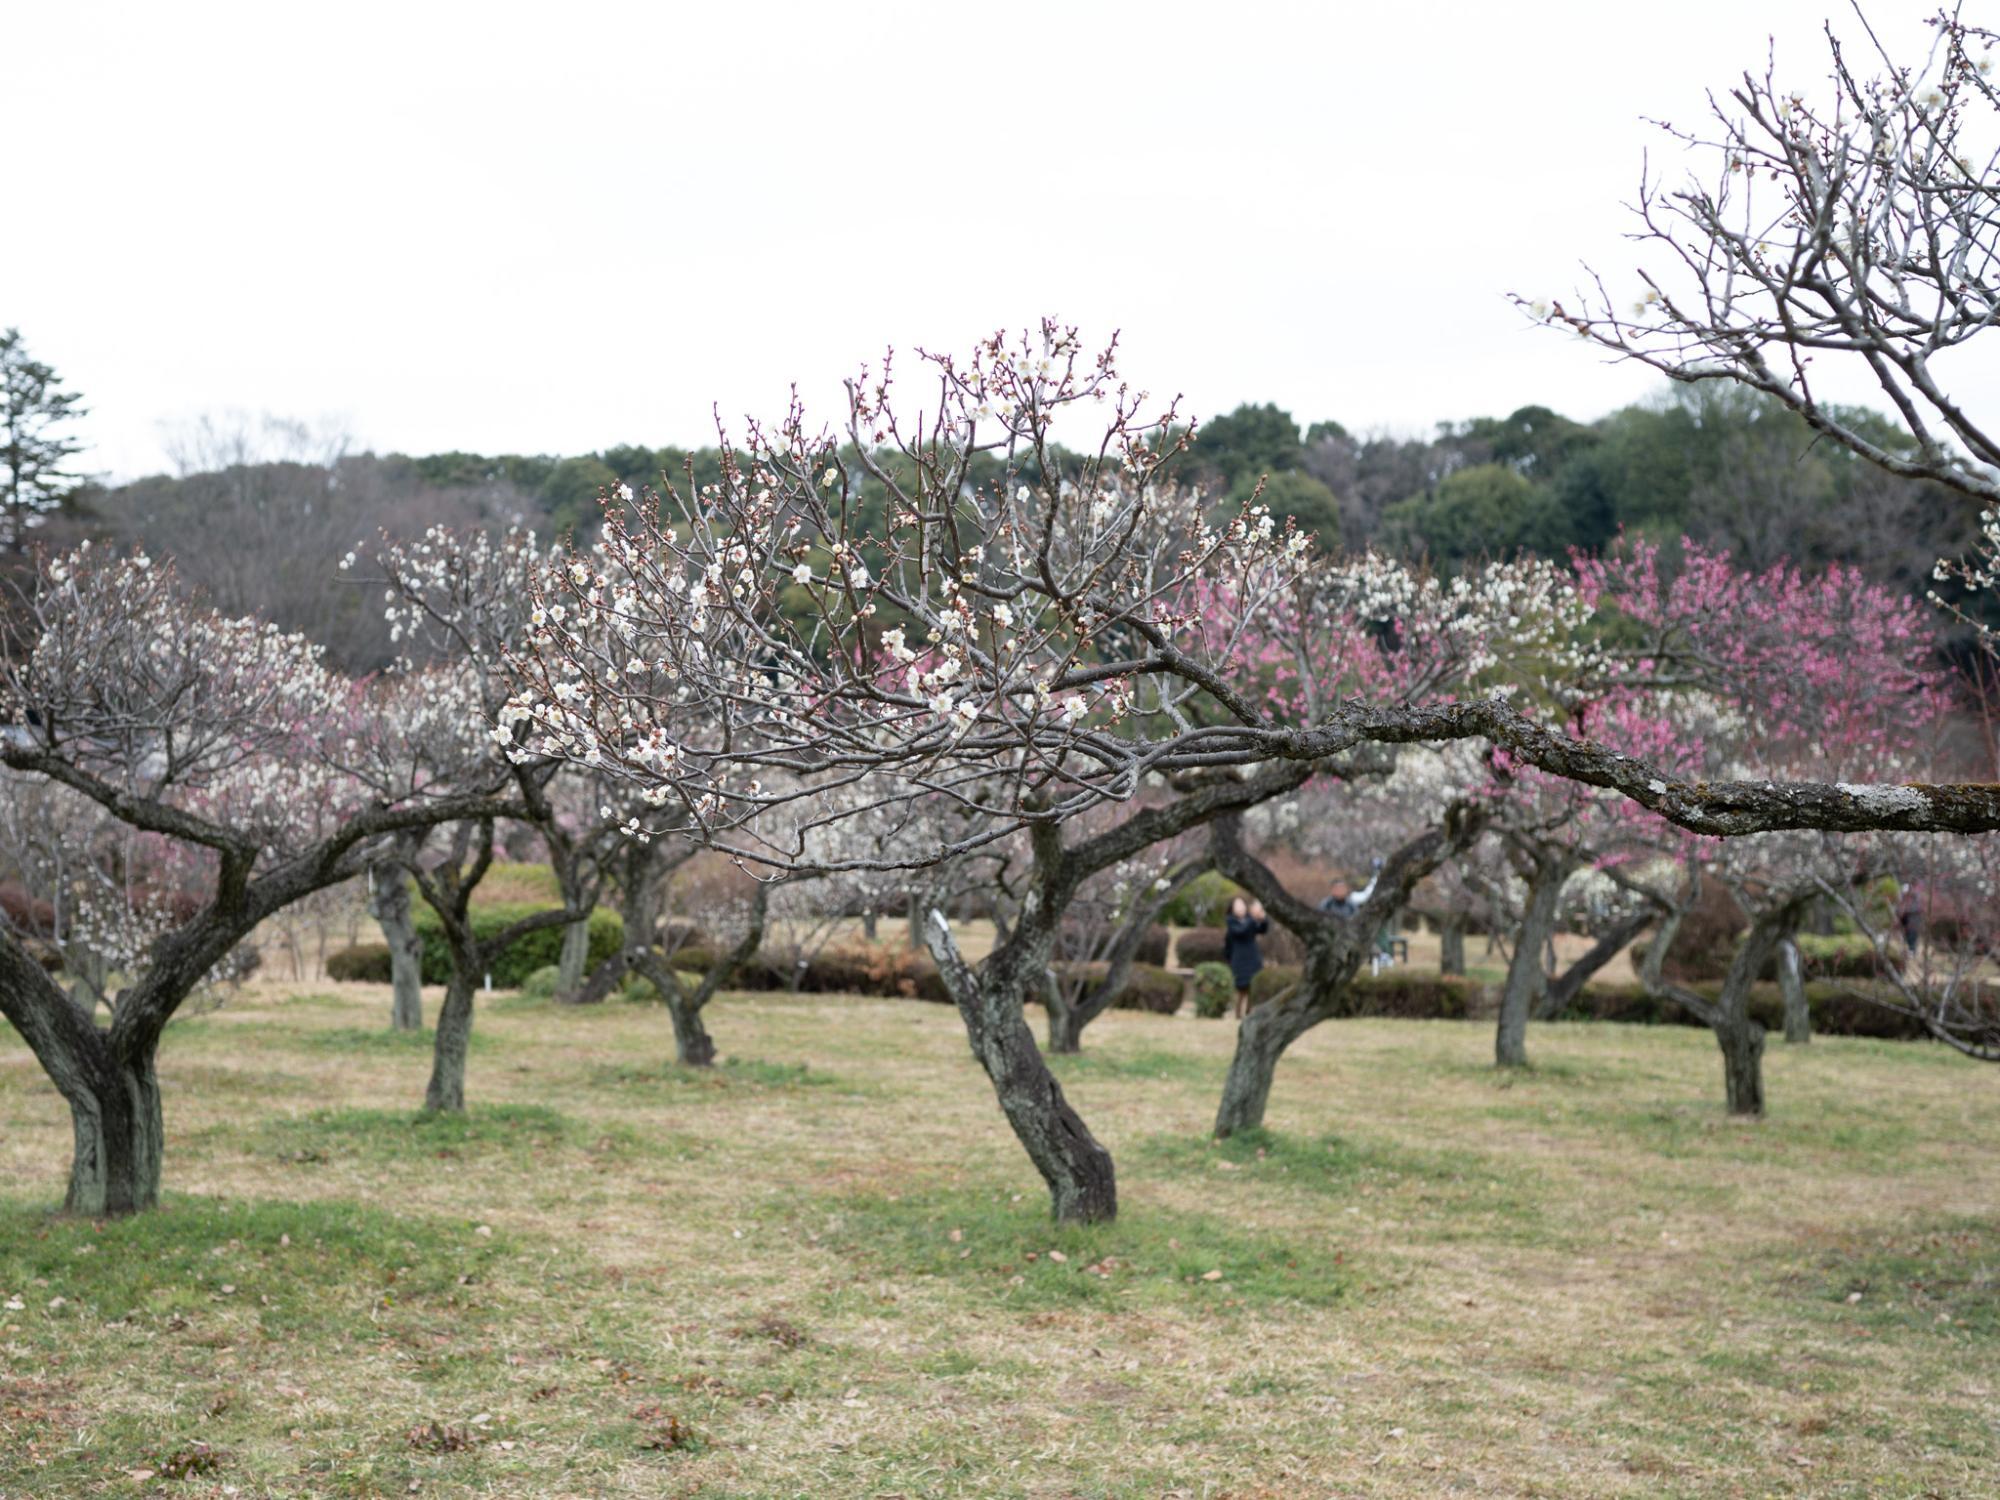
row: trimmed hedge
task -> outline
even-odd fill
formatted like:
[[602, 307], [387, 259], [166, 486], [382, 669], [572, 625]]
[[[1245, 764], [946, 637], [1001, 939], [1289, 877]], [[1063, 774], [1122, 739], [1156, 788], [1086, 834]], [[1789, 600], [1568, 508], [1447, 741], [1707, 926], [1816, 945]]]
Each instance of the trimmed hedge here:
[[[521, 936], [491, 960], [490, 972], [494, 989], [516, 989], [536, 970], [559, 962], [565, 924], [556, 923]], [[450, 960], [441, 922], [429, 906], [421, 906], [413, 913], [414, 925], [422, 947], [422, 978], [426, 984], [444, 984], [450, 976]], [[622, 921], [616, 912], [600, 908], [591, 913], [586, 967], [592, 967], [618, 952], [623, 942]], [[506, 903], [473, 908], [469, 914], [474, 936], [484, 940], [512, 923], [550, 908], [538, 905]]]
[[[1349, 985], [1349, 1006], [1343, 1014], [1352, 1016], [1409, 1019], [1465, 1019], [1472, 1013], [1481, 987], [1468, 979], [1419, 970], [1391, 969], [1379, 975], [1359, 974]], [[1252, 1004], [1261, 1004], [1301, 981], [1301, 969], [1286, 965], [1272, 965], [1259, 972], [1251, 987]]]
[[[1797, 938], [1803, 976], [1809, 980], [1816, 978], [1866, 979], [1879, 973], [1884, 955], [1878, 955], [1871, 941], [1859, 934], [1837, 934], [1830, 936], [1800, 934]], [[1678, 943], [1665, 968], [1666, 977], [1698, 985], [1722, 979], [1735, 949], [1733, 943], [1715, 960], [1697, 962], [1684, 953], [1684, 944]], [[1758, 977], [1762, 982], [1776, 983], [1778, 977], [1776, 956], [1772, 957]], [[1632, 947], [1631, 959], [1635, 969], [1643, 963], [1649, 944], [1643, 940]], [[1900, 969], [1904, 954], [1892, 947], [1886, 953], [1887, 964]]]
[[524, 998], [541, 1001], [552, 1001], [557, 993], [560, 974], [559, 966], [551, 964], [540, 967], [526, 977], [519, 987]]
[[[1131, 966], [1126, 986], [1112, 1002], [1112, 1009], [1145, 1011], [1150, 1013], [1170, 1015], [1177, 1012], [1184, 998], [1184, 983], [1180, 976], [1158, 966], [1136, 963]], [[1101, 962], [1079, 964], [1057, 964], [1055, 970], [1064, 979], [1083, 978], [1082, 997], [1087, 998], [1104, 978], [1109, 965]]]
[[[891, 998], [909, 998], [948, 1003], [941, 976], [927, 952], [885, 945], [830, 948], [814, 956], [798, 979], [798, 992], [814, 994], [844, 993]], [[726, 988], [739, 991], [782, 991], [790, 988], [791, 976], [784, 963], [759, 953], [740, 966]], [[715, 961], [715, 954], [705, 946], [689, 946], [670, 954], [671, 967], [687, 973], [705, 974]]]
[[[1180, 967], [1189, 968], [1203, 964], [1225, 962], [1222, 949], [1227, 930], [1221, 926], [1201, 926], [1180, 933], [1175, 949], [1176, 961]], [[1268, 932], [1259, 937], [1260, 950], [1268, 964], [1299, 966], [1304, 960], [1303, 946], [1292, 932], [1273, 922]]]
[[328, 978], [336, 982], [390, 983], [392, 979], [391, 954], [386, 944], [375, 943], [355, 945], [329, 954], [324, 964]]
[[[520, 988], [537, 970], [558, 964], [565, 925], [559, 923], [522, 935], [492, 959], [490, 971], [494, 988]], [[329, 978], [336, 981], [386, 983], [391, 981], [390, 954], [385, 943], [360, 944], [329, 955], [326, 966]], [[451, 962], [441, 923], [426, 905], [412, 914], [422, 949], [422, 983], [435, 985], [448, 982]], [[589, 918], [588, 965], [593, 966], [616, 953], [623, 943], [622, 923], [617, 913], [599, 908]], [[472, 908], [470, 918], [475, 935], [484, 939], [522, 918], [551, 908], [506, 904]], [[474, 978], [483, 984], [485, 974]]]
[[[1813, 1031], [1819, 1034], [1894, 1040], [1921, 1040], [1929, 1034], [1917, 1019], [1869, 1002], [1840, 985], [1809, 981], [1805, 987]], [[1674, 1001], [1651, 996], [1636, 984], [1589, 984], [1561, 1019], [1620, 1022], [1630, 1024], [1703, 1026], [1707, 1023]], [[1773, 1033], [1783, 1030], [1783, 998], [1778, 985], [1760, 983], [1752, 987], [1748, 1006], [1751, 1017]], [[1712, 999], [1718, 988], [1714, 985], [1695, 985], [1696, 991]]]

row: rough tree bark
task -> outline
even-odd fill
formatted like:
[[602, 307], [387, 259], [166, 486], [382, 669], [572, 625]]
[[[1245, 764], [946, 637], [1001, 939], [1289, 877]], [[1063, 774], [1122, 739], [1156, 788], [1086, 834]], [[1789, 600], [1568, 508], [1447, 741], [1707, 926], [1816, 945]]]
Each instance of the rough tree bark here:
[[369, 910], [381, 929], [390, 957], [392, 992], [391, 1027], [396, 1031], [410, 1031], [423, 1029], [421, 986], [422, 946], [413, 921], [409, 881], [403, 864], [386, 858], [369, 867], [370, 896]]
[[1463, 915], [1453, 912], [1442, 917], [1439, 924], [1440, 944], [1440, 974], [1447, 976], [1464, 977], [1467, 968], [1465, 950], [1466, 921]]
[[583, 983], [588, 966], [589, 940], [589, 917], [565, 924], [559, 956], [556, 994], [559, 1000], [572, 995]]
[[74, 1002], [24, 950], [12, 942], [0, 944], [0, 986], [14, 1003], [4, 1011], [33, 1050], [71, 1110], [74, 1150], [64, 1206], [66, 1212], [96, 1217], [119, 1216], [155, 1207], [159, 1193], [163, 1147], [163, 1124], [154, 1059], [158, 1031], [119, 1027], [115, 1013], [111, 1028], [98, 1028], [93, 1013]]
[[1495, 1055], [1498, 1068], [1526, 1067], [1528, 1063], [1525, 1041], [1527, 1022], [1536, 1001], [1547, 994], [1548, 982], [1542, 959], [1553, 935], [1560, 892], [1576, 866], [1573, 857], [1545, 848], [1522, 854], [1520, 862], [1527, 880], [1528, 892], [1502, 992], [1496, 1034]]
[[1811, 1041], [1810, 1011], [1803, 981], [1801, 958], [1795, 935], [1788, 934], [1780, 940], [1778, 947], [1778, 970], [1783, 1002], [1783, 1035], [1787, 1045], [1804, 1045]]
[[1260, 900], [1273, 918], [1297, 935], [1307, 951], [1301, 984], [1253, 1009], [1239, 1025], [1237, 1045], [1225, 1083], [1213, 1133], [1220, 1138], [1262, 1126], [1278, 1060], [1293, 1042], [1320, 1022], [1341, 1014], [1349, 1003], [1349, 986], [1373, 946], [1373, 935], [1396, 918], [1416, 885], [1433, 870], [1476, 840], [1484, 825], [1479, 809], [1456, 805], [1446, 811], [1442, 824], [1403, 844], [1386, 860], [1371, 897], [1352, 918], [1325, 913], [1291, 895], [1264, 864], [1244, 849], [1239, 816], [1223, 813], [1211, 824], [1211, 843], [1217, 867]]
[[1051, 1192], [1053, 1218], [1063, 1222], [1099, 1222], [1114, 1219], [1117, 1205], [1114, 1162], [1067, 1101], [1037, 1047], [1024, 1015], [1023, 996], [1047, 974], [1054, 941], [1053, 925], [1040, 910], [1030, 910], [1016, 923], [1009, 941], [994, 949], [976, 974], [962, 959], [943, 912], [933, 911], [926, 928], [929, 947], [965, 1025], [974, 1055], [990, 1077], [1003, 1113]]
[[1138, 809], [1111, 828], [1069, 848], [1064, 845], [1060, 828], [1047, 822], [1030, 824], [1031, 876], [1017, 914], [976, 971], [962, 959], [943, 912], [932, 911], [924, 933], [947, 990], [960, 1013], [974, 1055], [988, 1074], [1003, 1112], [1048, 1187], [1054, 1216], [1060, 1221], [1107, 1221], [1115, 1217], [1117, 1200], [1113, 1160], [1070, 1105], [1043, 1058], [1025, 1018], [1026, 1003], [1046, 986], [1057, 927], [1079, 885], [1093, 874], [1212, 819], [1296, 790], [1317, 768], [1309, 763], [1276, 764], [1248, 777], [1226, 776], [1186, 785], [1172, 802]]

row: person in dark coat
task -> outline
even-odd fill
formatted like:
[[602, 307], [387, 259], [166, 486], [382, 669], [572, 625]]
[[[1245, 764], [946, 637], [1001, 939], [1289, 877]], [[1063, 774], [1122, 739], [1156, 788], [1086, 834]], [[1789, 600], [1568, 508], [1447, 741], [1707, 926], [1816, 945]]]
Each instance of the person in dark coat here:
[[1265, 911], [1260, 903], [1238, 896], [1232, 900], [1227, 916], [1223, 952], [1236, 988], [1235, 1014], [1239, 1018], [1246, 1016], [1249, 1008], [1250, 988], [1255, 976], [1264, 965], [1257, 938], [1269, 929]]

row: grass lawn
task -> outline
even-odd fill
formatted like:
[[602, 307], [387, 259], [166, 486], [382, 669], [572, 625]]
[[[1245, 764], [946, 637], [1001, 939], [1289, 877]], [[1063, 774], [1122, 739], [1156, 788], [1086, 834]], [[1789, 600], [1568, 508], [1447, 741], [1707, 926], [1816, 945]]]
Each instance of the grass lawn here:
[[629, 1005], [566, 1013], [503, 996], [483, 1005], [464, 1119], [420, 1121], [425, 1045], [384, 1036], [385, 989], [296, 996], [271, 983], [171, 1031], [161, 1054], [169, 1136], [166, 1207], [140, 1220], [103, 1225], [54, 1218], [70, 1139], [66, 1113], [17, 1038], [0, 1029], [0, 1497], [269, 1495], [1270, 1497], [1359, 1496], [1970, 1496], [2000, 1494], [2000, 1075], [1926, 1046], [1837, 1040], [1769, 1050], [1769, 1121], [1726, 1122], [1713, 1040], [1690, 1029], [1553, 1026], [1531, 1032], [1534, 1073], [1496, 1077], [1485, 1025], [1359, 1021], [1320, 1027], [1281, 1066], [1267, 1135], [1218, 1148], [1205, 1139], [1233, 1034], [1225, 1023], [1113, 1013], [1058, 1071], [1119, 1164], [1124, 1215], [1115, 1227], [1058, 1231], [949, 1009], [909, 1003], [748, 996], [711, 1009], [725, 1064], [706, 1077], [674, 1070], [665, 1015]]

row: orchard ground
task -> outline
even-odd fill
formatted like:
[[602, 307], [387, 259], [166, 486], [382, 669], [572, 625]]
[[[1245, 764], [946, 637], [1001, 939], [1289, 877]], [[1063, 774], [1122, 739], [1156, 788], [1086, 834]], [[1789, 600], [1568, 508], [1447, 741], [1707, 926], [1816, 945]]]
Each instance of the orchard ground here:
[[171, 1149], [162, 1211], [112, 1225], [53, 1218], [69, 1142], [66, 1112], [16, 1037], [0, 1045], [0, 1495], [1052, 1496], [1939, 1495], [1990, 1493], [2000, 1468], [2000, 1077], [1932, 1046], [1825, 1039], [1769, 1055], [1772, 1118], [1753, 1126], [1724, 1120], [1713, 1040], [1694, 1029], [1540, 1026], [1532, 1073], [1497, 1076], [1485, 1025], [1364, 1021], [1323, 1025], [1284, 1060], [1268, 1136], [1217, 1147], [1204, 1138], [1234, 1031], [1226, 1023], [1112, 1012], [1058, 1069], [1119, 1160], [1124, 1209], [1115, 1227], [1058, 1231], [948, 1008], [908, 1002], [729, 996], [712, 1009], [726, 1063], [708, 1077], [673, 1070], [664, 1013], [632, 1004], [564, 1012], [501, 994], [482, 1006], [465, 1119], [419, 1122], [427, 1039], [386, 1032], [387, 992], [363, 985], [304, 995], [268, 980], [173, 1030], [161, 1054]]

